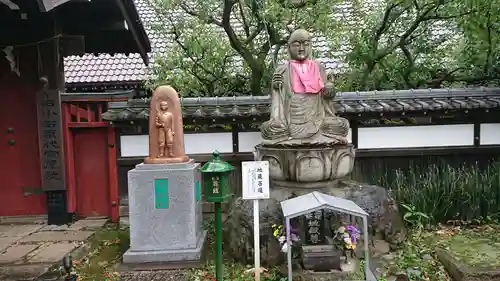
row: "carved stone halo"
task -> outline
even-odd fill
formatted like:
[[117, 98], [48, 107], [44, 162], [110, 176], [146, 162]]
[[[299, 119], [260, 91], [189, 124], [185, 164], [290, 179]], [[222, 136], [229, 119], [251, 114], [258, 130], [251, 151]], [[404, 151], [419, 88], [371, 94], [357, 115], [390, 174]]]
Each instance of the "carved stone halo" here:
[[[182, 163], [189, 162], [190, 158], [185, 153], [183, 124], [180, 100], [177, 92], [171, 86], [159, 86], [153, 93], [151, 101], [149, 119], [149, 155], [143, 162], [147, 164], [159, 164]], [[158, 142], [158, 131], [156, 125], [157, 109], [159, 108], [159, 104], [165, 101], [168, 103], [168, 111], [172, 113], [173, 117], [172, 124], [173, 122], [173, 133], [172, 152], [173, 156], [167, 156], [159, 157], [160, 153]]]

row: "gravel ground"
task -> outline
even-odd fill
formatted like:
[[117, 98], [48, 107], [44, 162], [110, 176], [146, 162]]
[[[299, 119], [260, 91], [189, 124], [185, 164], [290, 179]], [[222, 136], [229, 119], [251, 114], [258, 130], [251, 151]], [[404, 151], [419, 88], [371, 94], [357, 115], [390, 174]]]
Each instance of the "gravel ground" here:
[[184, 270], [162, 270], [158, 271], [138, 271], [122, 273], [121, 277], [121, 281], [187, 281], [187, 272]]

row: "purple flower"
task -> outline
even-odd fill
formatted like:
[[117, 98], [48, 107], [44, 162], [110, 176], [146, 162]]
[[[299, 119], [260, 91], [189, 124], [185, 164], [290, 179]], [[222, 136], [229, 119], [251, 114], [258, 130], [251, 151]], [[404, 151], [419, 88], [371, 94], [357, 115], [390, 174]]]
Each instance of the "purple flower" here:
[[355, 227], [351, 225], [350, 225], [346, 227], [346, 231], [349, 233], [352, 243], [352, 244], [356, 245], [357, 243], [357, 235], [360, 233], [358, 229]]

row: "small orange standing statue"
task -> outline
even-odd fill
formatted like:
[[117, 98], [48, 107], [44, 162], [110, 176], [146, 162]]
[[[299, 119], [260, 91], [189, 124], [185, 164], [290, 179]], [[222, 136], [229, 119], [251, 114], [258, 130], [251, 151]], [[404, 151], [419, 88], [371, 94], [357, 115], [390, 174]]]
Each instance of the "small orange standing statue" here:
[[158, 164], [181, 163], [187, 162], [191, 159], [185, 154], [183, 124], [182, 115], [179, 97], [177, 92], [171, 86], [159, 86], [153, 93], [150, 106], [149, 127], [149, 156], [143, 162], [147, 164]]

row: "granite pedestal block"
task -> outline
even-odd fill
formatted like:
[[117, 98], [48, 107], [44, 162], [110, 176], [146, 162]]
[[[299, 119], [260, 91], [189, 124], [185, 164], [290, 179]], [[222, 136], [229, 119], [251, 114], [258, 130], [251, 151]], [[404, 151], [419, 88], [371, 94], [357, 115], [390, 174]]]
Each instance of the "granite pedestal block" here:
[[202, 185], [199, 164], [192, 160], [188, 163], [174, 164], [138, 164], [135, 169], [128, 172], [129, 214], [130, 226], [130, 249], [123, 255], [123, 264], [163, 263], [180, 262], [194, 262], [200, 260], [202, 251], [206, 236], [202, 223], [202, 210], [201, 191]]

